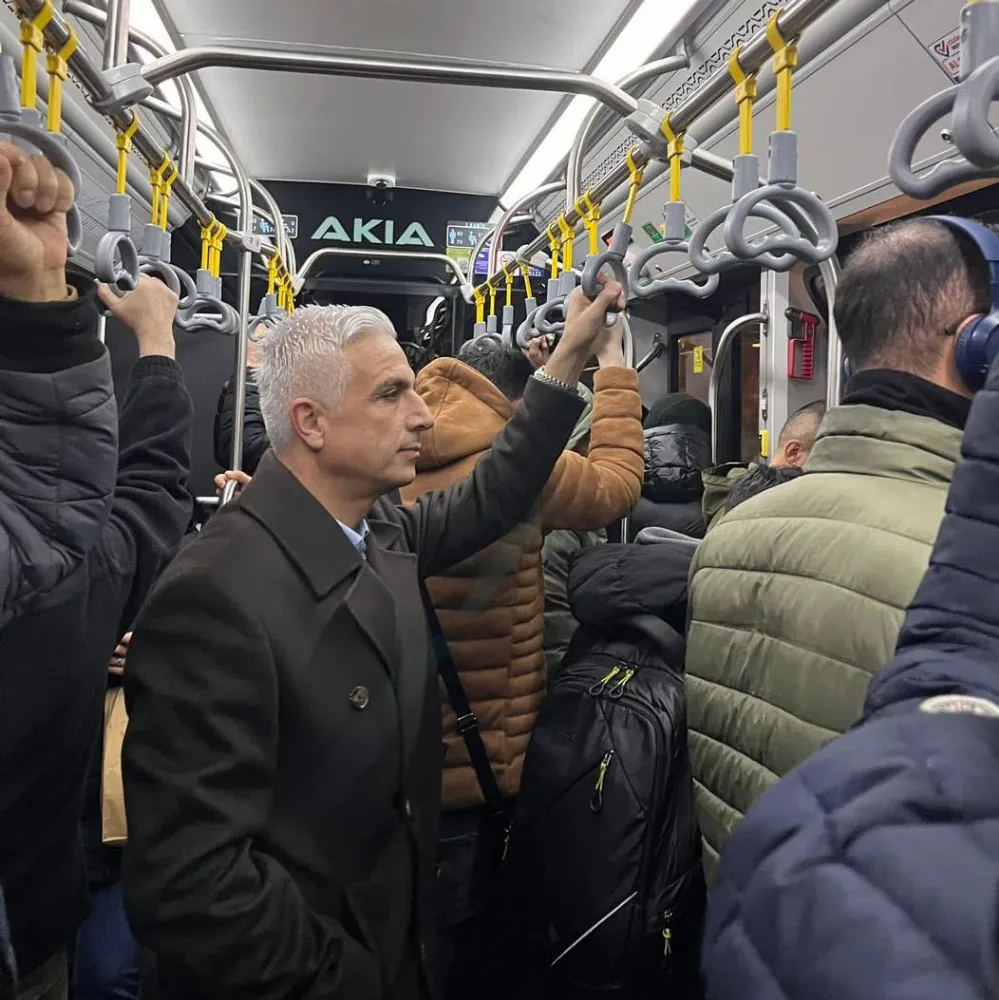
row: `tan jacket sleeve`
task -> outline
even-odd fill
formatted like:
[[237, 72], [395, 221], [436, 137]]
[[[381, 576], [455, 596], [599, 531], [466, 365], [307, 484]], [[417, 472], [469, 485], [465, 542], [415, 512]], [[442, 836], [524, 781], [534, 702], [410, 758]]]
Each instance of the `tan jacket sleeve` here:
[[544, 530], [565, 529], [582, 531], [602, 528], [629, 513], [640, 498], [644, 472], [644, 443], [638, 373], [633, 369], [622, 367], [600, 369], [595, 376], [592, 428], [588, 457], [566, 451], [559, 459], [542, 495], [541, 509]]

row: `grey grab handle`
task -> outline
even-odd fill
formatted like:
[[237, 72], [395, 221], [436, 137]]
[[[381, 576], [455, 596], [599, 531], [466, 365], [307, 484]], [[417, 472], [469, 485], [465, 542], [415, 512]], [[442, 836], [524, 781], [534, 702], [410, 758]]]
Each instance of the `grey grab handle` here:
[[919, 142], [932, 126], [954, 108], [960, 88], [954, 87], [939, 93], [923, 102], [904, 120], [895, 134], [889, 154], [889, 170], [892, 180], [903, 193], [921, 200], [928, 200], [941, 194], [953, 186], [966, 182], [987, 177], [999, 177], [999, 168], [982, 170], [962, 155], [941, 161], [924, 173], [916, 174], [913, 168], [913, 159]]
[[[0, 134], [7, 134], [33, 147], [56, 168], [62, 170], [69, 178], [74, 188], [74, 199], [78, 197], [82, 186], [82, 175], [63, 138], [22, 120], [16, 67], [10, 55], [0, 53]], [[82, 244], [83, 228], [79, 207], [74, 201], [67, 214], [67, 228], [68, 248], [71, 254], [77, 252]]]
[[156, 258], [139, 258], [139, 273], [156, 278], [163, 282], [179, 299], [181, 295], [181, 285], [177, 270], [171, 265]]
[[989, 122], [990, 107], [999, 89], [999, 55], [982, 64], [958, 87], [953, 107], [951, 123], [951, 130], [954, 143], [968, 162], [980, 170], [995, 171], [999, 168], [999, 142]]
[[134, 290], [141, 272], [138, 252], [131, 238], [131, 200], [128, 195], [112, 194], [108, 201], [108, 231], [98, 242], [94, 258], [95, 272], [98, 278], [120, 294]]
[[527, 313], [526, 318], [518, 328], [516, 335], [516, 344], [511, 346], [518, 346], [524, 349], [528, 348], [531, 342], [537, 335], [534, 325], [536, 315], [540, 308], [535, 299], [527, 300]]
[[[541, 335], [560, 335], [565, 327], [564, 307], [567, 296], [561, 295], [548, 301], [539, 307], [533, 318], [534, 329]], [[549, 315], [557, 311], [561, 319], [549, 320]]]
[[[719, 208], [704, 218], [691, 237], [688, 249], [690, 261], [701, 274], [714, 275], [745, 262], [726, 249], [712, 253], [706, 249], [707, 238], [726, 221], [735, 206], [731, 204]], [[772, 204], [761, 202], [752, 207], [748, 215], [757, 218], [761, 218], [779, 226], [788, 235], [801, 235], [792, 220]], [[797, 264], [796, 258], [790, 254], [775, 255], [766, 253], [755, 259], [754, 263], [775, 271], [789, 271]]]
[[178, 279], [180, 287], [178, 309], [184, 311], [192, 309], [196, 305], [198, 294], [197, 287], [192, 277], [185, 271], [173, 264], [169, 264]]
[[191, 308], [178, 313], [175, 323], [179, 328], [188, 332], [199, 332], [205, 330], [231, 335], [239, 331], [238, 313], [233, 321], [234, 312], [215, 292], [216, 285], [214, 277], [207, 270], [199, 269], [197, 276], [195, 302]]
[[[794, 260], [817, 264], [829, 259], [835, 253], [838, 242], [838, 229], [834, 218], [826, 205], [815, 195], [799, 187], [773, 183], [748, 194], [732, 206], [725, 223], [724, 234], [725, 244], [736, 257], [748, 262], [757, 262], [766, 257], [788, 255]], [[751, 216], [756, 215], [762, 201], [779, 208], [782, 202], [796, 205], [804, 211], [815, 227], [818, 237], [815, 243], [801, 235], [797, 229], [794, 234], [784, 231], [760, 238], [754, 243], [745, 236], [745, 226]]]
[[694, 279], [663, 278], [645, 281], [643, 273], [646, 266], [655, 258], [672, 253], [687, 255], [690, 246], [686, 240], [668, 242], [653, 245], [640, 251], [632, 263], [628, 273], [628, 287], [631, 294], [638, 298], [645, 300], [661, 294], [673, 292], [686, 294], [699, 299], [705, 299], [717, 291], [720, 281], [718, 274], [709, 274], [704, 276], [706, 280], [699, 282]]
[[[615, 226], [609, 248], [601, 254], [588, 256], [585, 261], [581, 276], [581, 286], [585, 295], [592, 300], [600, 294], [601, 288], [596, 276], [607, 266], [612, 271], [614, 279], [618, 281], [627, 292], [629, 285], [629, 273], [623, 260], [632, 241], [633, 227], [622, 222]], [[605, 322], [606, 327], [613, 327], [619, 319], [620, 313], [615, 310], [608, 310]]]

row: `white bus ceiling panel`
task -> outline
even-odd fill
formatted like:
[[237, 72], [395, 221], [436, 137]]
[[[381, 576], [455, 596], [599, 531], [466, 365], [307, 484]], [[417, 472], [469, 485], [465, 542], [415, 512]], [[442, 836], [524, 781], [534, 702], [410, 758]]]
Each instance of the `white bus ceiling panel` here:
[[[201, 79], [225, 129], [251, 175], [301, 180], [364, 182], [369, 170], [396, 174], [400, 186], [497, 194], [559, 103], [560, 95], [218, 69], [201, 72]], [[160, 0], [186, 47], [213, 44], [397, 54], [542, 65], [579, 71], [589, 66], [635, 0], [574, 0], [569, 22], [562, 8], [520, 0], [497, 4], [470, 4], [465, 0], [424, 0], [421, 4], [396, 0], [210, 0]]]

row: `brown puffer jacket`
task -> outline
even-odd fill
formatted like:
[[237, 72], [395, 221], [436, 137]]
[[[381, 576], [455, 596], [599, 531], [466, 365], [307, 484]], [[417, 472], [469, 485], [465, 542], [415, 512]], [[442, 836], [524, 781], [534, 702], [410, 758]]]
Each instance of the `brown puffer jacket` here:
[[[541, 555], [544, 532], [560, 528], [581, 531], [598, 529], [629, 513], [640, 496], [644, 466], [642, 422], [637, 372], [626, 368], [607, 368], [596, 374], [592, 430], [589, 457], [566, 451], [559, 460], [531, 520], [485, 550], [427, 584], [503, 794], [512, 797], [519, 789], [524, 756], [546, 687], [543, 630], [544, 595]], [[420, 373], [415, 386], [436, 419], [433, 429], [424, 434], [416, 481], [402, 491], [404, 502], [413, 502], [426, 491], [445, 488], [466, 478], [513, 414], [513, 406], [487, 378], [456, 359], [436, 359]], [[475, 806], [484, 800], [442, 686], [443, 721], [447, 748], [443, 777], [443, 808], [451, 810]]]

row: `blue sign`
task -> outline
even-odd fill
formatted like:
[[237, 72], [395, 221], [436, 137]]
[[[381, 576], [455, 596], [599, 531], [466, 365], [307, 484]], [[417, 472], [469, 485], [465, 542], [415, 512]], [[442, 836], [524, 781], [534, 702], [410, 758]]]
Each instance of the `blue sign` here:
[[[253, 233], [258, 236], [271, 237], [276, 235], [275, 227], [270, 219], [254, 215], [253, 223]], [[299, 220], [299, 215], [282, 215], [285, 232], [288, 238], [293, 240], [298, 238]]]

